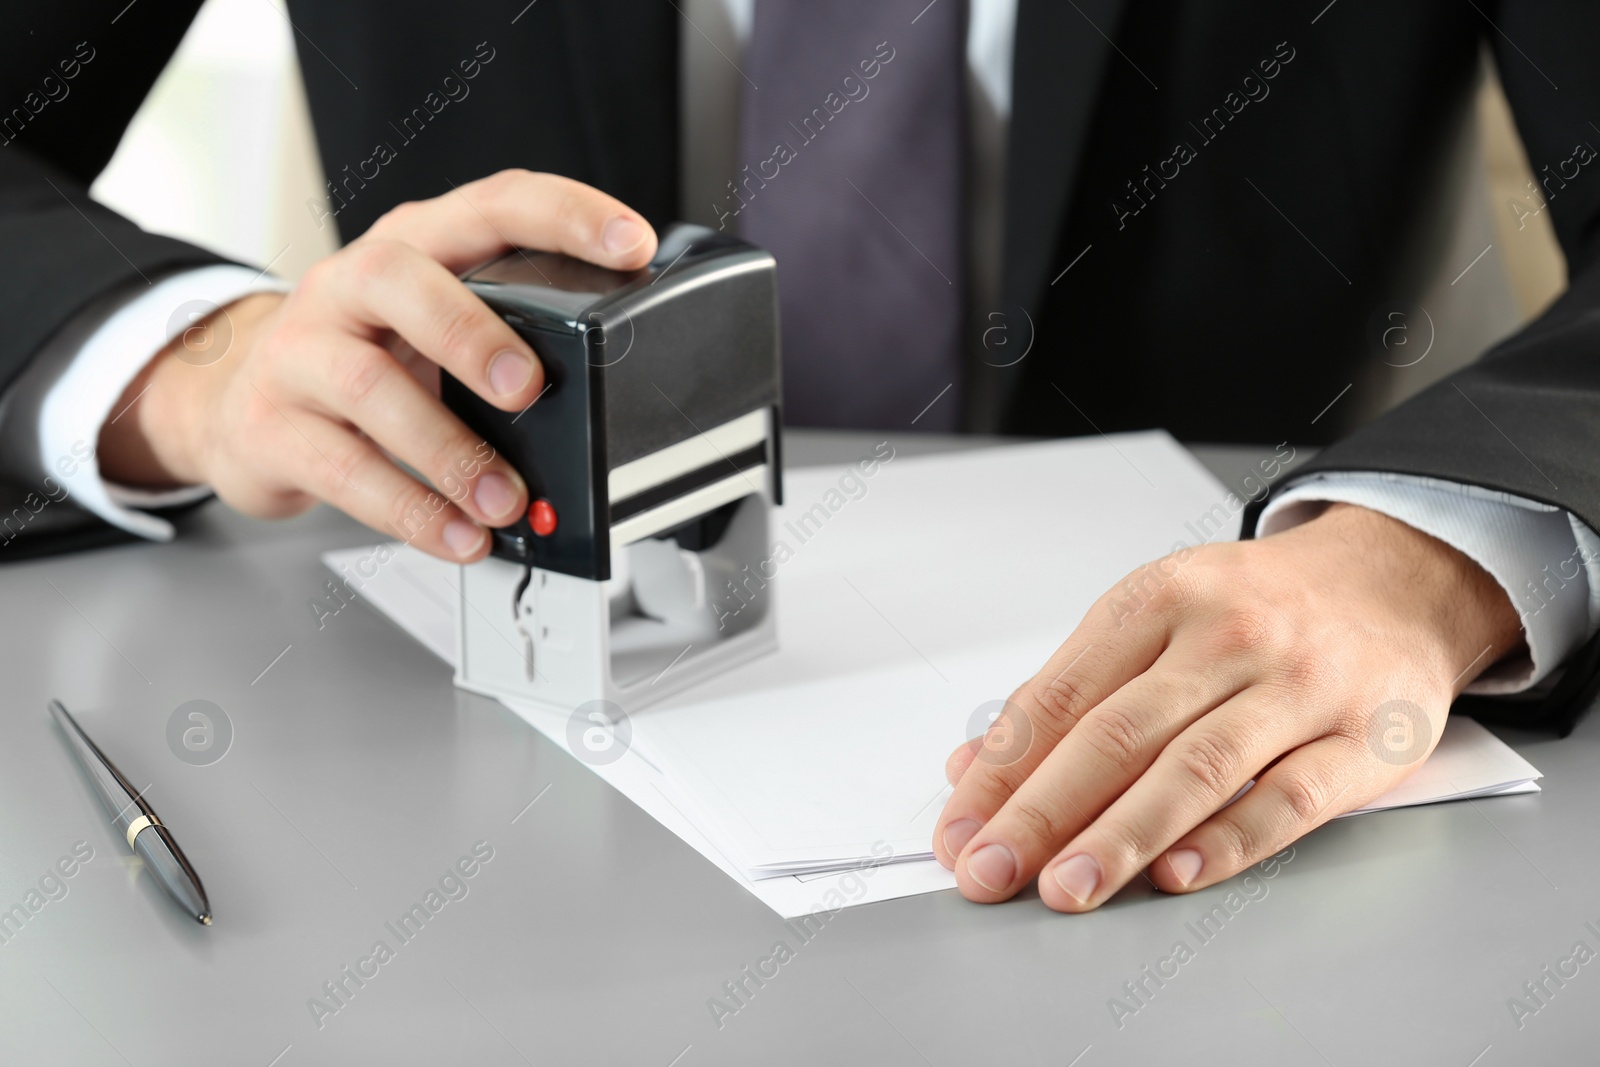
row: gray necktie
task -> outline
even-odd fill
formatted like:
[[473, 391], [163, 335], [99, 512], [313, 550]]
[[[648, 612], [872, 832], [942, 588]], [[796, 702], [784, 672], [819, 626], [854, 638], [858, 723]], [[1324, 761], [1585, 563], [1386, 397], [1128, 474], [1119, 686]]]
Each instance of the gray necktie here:
[[743, 236], [771, 250], [777, 259], [782, 321], [785, 421], [806, 426], [885, 428], [952, 430], [959, 426], [965, 293], [965, 1], [951, 0], [757, 0], [746, 62], [738, 174], [729, 186], [725, 209]]

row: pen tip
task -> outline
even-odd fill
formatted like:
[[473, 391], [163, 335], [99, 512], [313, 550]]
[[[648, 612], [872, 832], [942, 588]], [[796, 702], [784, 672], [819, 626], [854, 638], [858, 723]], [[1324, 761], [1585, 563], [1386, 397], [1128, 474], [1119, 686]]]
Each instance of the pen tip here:
[[208, 926], [212, 925], [213, 921], [211, 915], [205, 915], [200, 917], [199, 921], [203, 924]]

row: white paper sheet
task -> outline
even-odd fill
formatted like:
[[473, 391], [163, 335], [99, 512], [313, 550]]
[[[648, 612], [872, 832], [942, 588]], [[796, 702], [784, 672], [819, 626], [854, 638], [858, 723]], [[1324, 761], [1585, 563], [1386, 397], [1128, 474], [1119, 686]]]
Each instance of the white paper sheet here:
[[[634, 743], [626, 757], [594, 771], [785, 917], [951, 887], [955, 877], [929, 858], [929, 839], [948, 790], [941, 771], [949, 751], [974, 733], [978, 706], [1004, 697], [1043, 662], [1100, 594], [1135, 566], [1185, 543], [1232, 538], [1238, 525], [1226, 491], [1165, 434], [1149, 433], [891, 460], [869, 478], [844, 479], [848, 467], [791, 471], [773, 537], [788, 547], [771, 590], [778, 615], [780, 651], [630, 717]], [[1435, 752], [1415, 775], [1363, 811], [1537, 788], [1537, 771], [1475, 722], [1453, 719]], [[455, 567], [400, 548], [359, 590], [362, 596], [447, 662], [454, 660]], [[513, 703], [512, 708], [558, 745], [567, 746], [567, 716]], [[326, 554], [328, 566], [347, 575], [371, 547]], [[830, 875], [818, 867], [858, 867]]]

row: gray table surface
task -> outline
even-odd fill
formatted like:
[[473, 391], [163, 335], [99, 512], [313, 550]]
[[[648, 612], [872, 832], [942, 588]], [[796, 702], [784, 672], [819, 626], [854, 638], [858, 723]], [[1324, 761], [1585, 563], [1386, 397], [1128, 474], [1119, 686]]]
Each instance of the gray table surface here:
[[[1593, 1062], [1600, 970], [1572, 959], [1577, 942], [1599, 952], [1600, 717], [1588, 718], [1569, 739], [1501, 733], [1547, 775], [1543, 794], [1406, 810], [1331, 824], [1301, 842], [1273, 875], [1170, 898], [1139, 882], [1090, 916], [1055, 915], [1030, 891], [1004, 906], [976, 906], [947, 891], [842, 911], [804, 944], [772, 912], [566, 754], [495, 703], [454, 690], [448, 669], [363, 603], [318, 622], [307, 603], [324, 590], [319, 551], [370, 542], [363, 529], [326, 508], [285, 524], [258, 524], [213, 505], [187, 521], [179, 544], [130, 546], [0, 568], [0, 645], [6, 725], [0, 747], [0, 910], [22, 904], [24, 917], [0, 928], [0, 1064], [267, 1065], [344, 1064], [1001, 1064], [1091, 1067], [1156, 1063], [1476, 1065]], [[161, 813], [205, 879], [218, 918], [208, 930], [181, 916], [134, 863], [90, 793], [44, 708], [59, 695]], [[180, 761], [167, 741], [173, 709], [198, 698], [222, 708], [235, 734], [224, 758], [204, 766]], [[492, 855], [405, 944], [388, 928], [475, 847]], [[782, 940], [795, 954], [719, 1026], [708, 1004]], [[307, 1004], [383, 940], [393, 955], [320, 1021]], [[845, 462], [861, 452], [860, 436], [793, 434], [792, 463]], [[1254, 450], [1197, 450], [1226, 481], [1253, 462]], [[1159, 986], [1150, 978], [1181, 939], [1193, 953]], [[1237, 909], [1196, 937], [1199, 921], [1233, 891]], [[896, 440], [901, 454], [953, 445], [932, 438]], [[93, 859], [52, 876], [75, 847]]]

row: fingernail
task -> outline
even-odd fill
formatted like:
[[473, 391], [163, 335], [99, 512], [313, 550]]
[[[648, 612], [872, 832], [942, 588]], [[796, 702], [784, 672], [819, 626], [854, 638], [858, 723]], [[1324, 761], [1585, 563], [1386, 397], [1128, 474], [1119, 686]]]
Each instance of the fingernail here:
[[1016, 874], [1016, 861], [1010, 849], [1000, 844], [990, 844], [979, 849], [967, 861], [969, 875], [979, 884], [992, 892], [1003, 892], [1009, 887]]
[[517, 501], [516, 489], [505, 475], [497, 472], [488, 472], [478, 479], [474, 492], [474, 500], [479, 509], [490, 518], [498, 519], [511, 512]]
[[942, 841], [945, 849], [952, 859], [959, 855], [980, 828], [980, 823], [971, 819], [960, 819], [952, 822], [945, 829], [942, 836]]
[[513, 350], [507, 350], [497, 353], [492, 359], [488, 368], [488, 379], [491, 386], [498, 395], [511, 395], [526, 387], [533, 377], [534, 369], [533, 360], [526, 354]]
[[620, 255], [636, 248], [646, 240], [647, 230], [633, 219], [619, 215], [606, 222], [602, 236], [603, 243], [607, 251], [614, 255]]
[[443, 533], [443, 541], [459, 556], [465, 557], [473, 553], [479, 546], [487, 535], [486, 530], [470, 522], [462, 520], [451, 520], [445, 527]]
[[1101, 879], [1101, 870], [1097, 860], [1088, 854], [1076, 854], [1054, 867], [1053, 874], [1058, 885], [1079, 904], [1085, 904], [1095, 891]]
[[1176, 849], [1167, 854], [1167, 862], [1182, 886], [1186, 887], [1195, 880], [1203, 865], [1203, 858], [1196, 849]]

